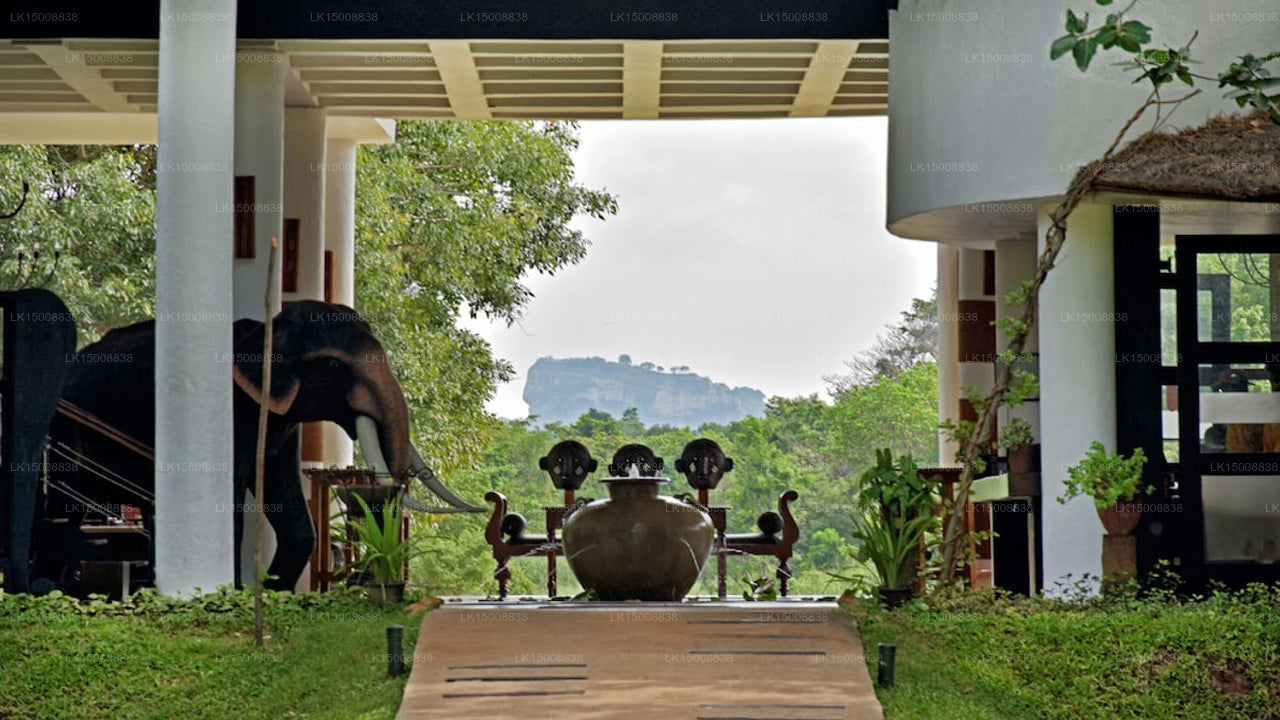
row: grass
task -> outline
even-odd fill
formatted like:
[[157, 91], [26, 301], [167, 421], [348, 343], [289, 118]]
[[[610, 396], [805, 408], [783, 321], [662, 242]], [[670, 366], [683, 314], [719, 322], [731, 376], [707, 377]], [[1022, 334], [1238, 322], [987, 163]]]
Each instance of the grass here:
[[1088, 603], [1002, 598], [988, 592], [972, 593], [948, 606], [918, 602], [891, 614], [860, 605], [855, 609], [872, 677], [876, 677], [875, 648], [879, 642], [897, 645], [896, 685], [891, 689], [877, 689], [887, 719], [937, 720], [1177, 718], [1213, 720], [1280, 720], [1280, 591], [1280, 587], [1213, 596], [1189, 603], [1130, 599]]
[[307, 601], [277, 597], [266, 613], [271, 634], [262, 648], [254, 647], [251, 616], [243, 599], [226, 592], [215, 606], [182, 605], [175, 609], [120, 615], [119, 606], [99, 603], [95, 612], [87, 603], [73, 610], [67, 602], [15, 607], [14, 596], [0, 597], [0, 718], [272, 718], [392, 718], [397, 710], [407, 675], [387, 679], [385, 626], [404, 624], [406, 664], [410, 664], [421, 616], [407, 617], [403, 608], [378, 609], [353, 596], [322, 600], [307, 608]]
[[[1190, 720], [1280, 720], [1280, 589], [1257, 586], [1239, 593], [1216, 593], [1192, 602], [1177, 602], [1169, 595], [1061, 601], [1000, 596], [989, 591], [968, 592], [886, 613], [863, 601], [853, 606], [874, 678], [876, 644], [884, 642], [897, 645], [897, 685], [877, 692], [888, 720], [924, 720], [1182, 718]], [[404, 608], [375, 609], [354, 593], [268, 594], [267, 619], [270, 636], [262, 649], [253, 646], [250, 596], [227, 590], [184, 602], [144, 593], [125, 603], [0, 595], [0, 719], [34, 718], [393, 718], [407, 677], [385, 678], [385, 626], [404, 624], [408, 664], [421, 616], [407, 617]]]

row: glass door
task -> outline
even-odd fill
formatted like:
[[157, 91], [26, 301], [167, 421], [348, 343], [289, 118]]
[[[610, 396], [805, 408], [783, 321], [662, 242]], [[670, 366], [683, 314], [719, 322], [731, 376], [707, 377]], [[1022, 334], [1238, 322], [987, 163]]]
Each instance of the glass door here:
[[1180, 518], [1184, 572], [1233, 583], [1280, 578], [1280, 235], [1236, 235], [1232, 236], [1178, 236], [1176, 244], [1175, 267], [1176, 282], [1179, 484], [1184, 506]]

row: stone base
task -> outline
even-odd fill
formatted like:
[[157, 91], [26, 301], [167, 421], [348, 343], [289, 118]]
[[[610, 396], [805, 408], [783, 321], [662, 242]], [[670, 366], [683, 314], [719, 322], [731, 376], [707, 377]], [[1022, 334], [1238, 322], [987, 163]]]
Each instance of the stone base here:
[[1103, 577], [1110, 579], [1132, 578], [1137, 576], [1136, 559], [1136, 537], [1129, 535], [1121, 535], [1104, 534], [1102, 546], [1102, 569]]

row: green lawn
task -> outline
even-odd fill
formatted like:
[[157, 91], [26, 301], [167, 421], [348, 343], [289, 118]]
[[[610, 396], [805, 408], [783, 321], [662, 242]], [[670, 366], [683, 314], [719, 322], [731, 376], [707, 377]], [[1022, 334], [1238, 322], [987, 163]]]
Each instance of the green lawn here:
[[877, 691], [888, 720], [1051, 719], [1182, 718], [1212, 720], [1280, 720], [1280, 590], [1258, 590], [1250, 594], [1212, 597], [1202, 602], [1183, 604], [1141, 601], [1087, 604], [998, 599], [987, 592], [939, 610], [918, 603], [894, 613], [855, 610], [873, 679], [877, 643], [897, 645], [896, 687]]
[[156, 609], [124, 616], [104, 605], [107, 615], [85, 616], [82, 611], [48, 606], [18, 608], [14, 596], [0, 597], [0, 718], [220, 718], [392, 718], [398, 706], [406, 678], [386, 679], [385, 627], [392, 623], [406, 626], [406, 662], [410, 662], [421, 614], [409, 619], [402, 609], [377, 609], [354, 597], [306, 600], [276, 598], [267, 615], [272, 635], [261, 649], [253, 644], [251, 615], [244, 599], [226, 594], [204, 606], [185, 605], [176, 611]]
[[[889, 720], [1186, 718], [1192, 720], [1280, 720], [1280, 589], [1261, 589], [1181, 604], [1168, 599], [1070, 602], [999, 598], [988, 592], [972, 593], [888, 613], [859, 604], [854, 608], [873, 678], [876, 643], [897, 644], [897, 687], [877, 690]], [[407, 617], [403, 608], [375, 609], [354, 594], [270, 595], [267, 616], [271, 635], [263, 649], [254, 648], [248, 596], [224, 591], [193, 601], [175, 601], [147, 594], [126, 605], [0, 595], [0, 718], [363, 718], [392, 718], [399, 704], [405, 678], [385, 679], [385, 626], [394, 623], [406, 626], [406, 652], [411, 654], [420, 616]]]

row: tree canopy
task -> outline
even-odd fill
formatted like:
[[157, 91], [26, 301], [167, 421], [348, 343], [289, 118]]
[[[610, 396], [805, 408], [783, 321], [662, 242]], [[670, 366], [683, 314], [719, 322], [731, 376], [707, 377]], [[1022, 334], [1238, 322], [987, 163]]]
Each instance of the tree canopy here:
[[522, 282], [529, 272], [553, 273], [584, 258], [589, 241], [568, 223], [577, 215], [603, 218], [617, 210], [613, 196], [575, 183], [571, 153], [577, 145], [576, 123], [406, 121], [398, 124], [395, 144], [361, 147], [357, 167], [356, 218], [356, 305], [382, 340], [411, 405], [417, 444], [444, 473], [470, 464], [478, 457], [495, 422], [484, 410], [484, 403], [512, 373], [512, 367], [493, 355], [487, 341], [457, 325], [464, 313], [515, 322], [533, 295]]

